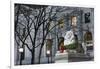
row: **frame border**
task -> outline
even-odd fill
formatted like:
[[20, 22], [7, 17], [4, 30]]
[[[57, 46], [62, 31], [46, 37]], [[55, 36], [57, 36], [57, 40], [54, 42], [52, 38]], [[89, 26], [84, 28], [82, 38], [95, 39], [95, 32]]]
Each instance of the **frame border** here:
[[[11, 21], [10, 26], [10, 68], [13, 69], [30, 69], [28, 68], [32, 69], [32, 67], [36, 67], [41, 65], [20, 65], [22, 66], [19, 65], [15, 66], [14, 63], [14, 4], [17, 3], [30, 4], [34, 4], [39, 5], [37, 4], [42, 5], [46, 5], [59, 6], [63, 6], [76, 7], [81, 7], [90, 8], [94, 8], [94, 14], [95, 16], [95, 5], [89, 4], [91, 5], [87, 5], [83, 3], [84, 4], [73, 3], [75, 2], [71, 3], [70, 1], [66, 3], [67, 2], [60, 2], [62, 3], [56, 2], [54, 2], [50, 1], [52, 2], [48, 1], [40, 1], [36, 0], [38, 1], [32, 0], [26, 0], [28, 1], [24, 0], [23, 1], [21, 0], [12, 0], [14, 1], [11, 0], [10, 3], [10, 23]], [[94, 56], [95, 54], [95, 47], [94, 49]], [[46, 64], [40, 64], [44, 66], [44, 65], [48, 65]], [[79, 63], [80, 65], [80, 62], [78, 62], [75, 64]], [[94, 16], [94, 21], [95, 21], [95, 17]], [[95, 33], [94, 36], [95, 37]], [[61, 64], [63, 64], [62, 62]], [[49, 65], [51, 65], [50, 63]], [[55, 65], [54, 63], [53, 65]], [[96, 22], [94, 22], [94, 23], [95, 23]], [[95, 30], [95, 27], [94, 28]], [[94, 38], [94, 39], [95, 39], [96, 38]], [[95, 44], [95, 41], [94, 42]], [[95, 59], [95, 58], [94, 57], [94, 59]], [[90, 62], [91, 62], [91, 61], [90, 60]], [[83, 63], [84, 63], [84, 62], [83, 61]]]

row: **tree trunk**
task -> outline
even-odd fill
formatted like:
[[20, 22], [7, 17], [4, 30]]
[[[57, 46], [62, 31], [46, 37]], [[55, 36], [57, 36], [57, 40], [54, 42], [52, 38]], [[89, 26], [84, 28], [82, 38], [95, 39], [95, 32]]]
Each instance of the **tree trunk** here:
[[34, 48], [31, 54], [32, 54], [31, 63], [32, 64], [36, 63], [35, 62], [35, 48]]
[[40, 47], [39, 56], [39, 60], [38, 62], [40, 65], [41, 57], [43, 45]]
[[[32, 64], [36, 63], [35, 62], [35, 44], [36, 36], [37, 32], [35, 32], [34, 39], [32, 43], [32, 47], [33, 46], [31, 54], [32, 54], [31, 63]], [[30, 36], [30, 38], [31, 38], [31, 37]]]

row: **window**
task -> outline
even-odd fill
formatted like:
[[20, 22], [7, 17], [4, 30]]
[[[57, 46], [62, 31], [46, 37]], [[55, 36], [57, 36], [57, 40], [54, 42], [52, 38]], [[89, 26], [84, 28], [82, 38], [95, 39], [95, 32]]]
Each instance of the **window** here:
[[61, 19], [58, 21], [59, 25], [60, 28], [64, 28], [64, 19]]
[[84, 18], [85, 16], [85, 23], [90, 23], [90, 13], [88, 12], [89, 13], [85, 13]]
[[71, 19], [71, 25], [75, 27], [76, 25], [77, 27], [77, 17], [76, 16], [72, 16]]
[[87, 41], [91, 41], [92, 39], [92, 33], [88, 31], [87, 31], [84, 36], [84, 40]]

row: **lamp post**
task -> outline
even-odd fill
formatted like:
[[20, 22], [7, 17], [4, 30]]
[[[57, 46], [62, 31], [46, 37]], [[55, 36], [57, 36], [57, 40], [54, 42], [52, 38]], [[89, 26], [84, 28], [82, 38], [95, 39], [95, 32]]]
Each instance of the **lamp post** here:
[[20, 65], [22, 65], [22, 61], [24, 56], [23, 55], [24, 49], [23, 48], [19, 48], [20, 58]]
[[[51, 56], [51, 62], [52, 60], [52, 39], [47, 39], [46, 44], [46, 55], [48, 59], [48, 63], [50, 63], [49, 59]], [[50, 38], [51, 38], [51, 37], [50, 36]]]
[[48, 64], [49, 62], [50, 50], [47, 50], [47, 53], [46, 51], [48, 59]]
[[19, 48], [19, 52], [22, 53], [23, 52], [23, 48]]

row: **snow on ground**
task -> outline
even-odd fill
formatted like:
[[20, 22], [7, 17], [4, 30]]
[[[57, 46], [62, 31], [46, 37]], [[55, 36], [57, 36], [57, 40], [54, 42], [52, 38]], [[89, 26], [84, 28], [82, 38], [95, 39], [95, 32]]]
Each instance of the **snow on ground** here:
[[55, 63], [67, 63], [68, 61], [68, 54], [65, 50], [64, 53], [60, 53], [58, 50], [55, 57]]

